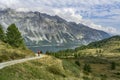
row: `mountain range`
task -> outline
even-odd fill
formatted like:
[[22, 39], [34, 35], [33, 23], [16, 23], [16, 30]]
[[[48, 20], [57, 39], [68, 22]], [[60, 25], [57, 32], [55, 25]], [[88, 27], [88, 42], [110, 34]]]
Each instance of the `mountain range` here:
[[74, 22], [69, 22], [56, 15], [54, 16], [49, 15], [44, 13], [36, 12], [38, 11], [34, 12], [30, 11], [31, 12], [19, 12], [15, 10], [11, 9], [0, 9], [0, 24], [4, 27], [5, 31], [9, 24], [15, 23], [22, 34], [26, 43], [26, 45], [32, 46], [35, 45], [55, 45], [70, 44], [74, 45], [83, 44], [87, 44], [91, 42], [100, 40], [106, 38], [110, 37], [111, 36], [107, 33], [103, 31], [98, 30], [90, 28], [90, 27], [85, 25], [81, 23], [78, 24]]

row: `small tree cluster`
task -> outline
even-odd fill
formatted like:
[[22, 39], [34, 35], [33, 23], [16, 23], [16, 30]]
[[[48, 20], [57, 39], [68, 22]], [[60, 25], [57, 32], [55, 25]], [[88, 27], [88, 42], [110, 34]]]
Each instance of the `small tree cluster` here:
[[80, 58], [82, 55], [82, 53], [74, 53], [74, 57], [76, 58]]
[[93, 72], [91, 70], [91, 66], [89, 64], [85, 64], [83, 68], [84, 71], [87, 72]]
[[104, 52], [100, 49], [95, 51], [97, 52], [95, 53], [102, 53]]
[[14, 47], [25, 47], [25, 45], [22, 37], [21, 34], [15, 24], [11, 24], [7, 29], [6, 34], [4, 33], [4, 29], [3, 31], [1, 24], [0, 27], [0, 40], [2, 40], [2, 41], [7, 43]]

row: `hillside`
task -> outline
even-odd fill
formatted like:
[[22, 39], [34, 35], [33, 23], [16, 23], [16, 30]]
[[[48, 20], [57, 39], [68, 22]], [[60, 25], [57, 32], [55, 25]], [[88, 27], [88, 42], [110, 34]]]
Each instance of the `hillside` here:
[[83, 53], [92, 54], [94, 53], [95, 54], [100, 53], [98, 54], [109, 55], [114, 56], [118, 56], [120, 52], [120, 36], [113, 36], [113, 37], [105, 39], [100, 41], [94, 42], [91, 43], [86, 46], [82, 46], [78, 48], [74, 49], [79, 53]]
[[1, 41], [0, 42], [0, 62], [2, 62], [16, 59], [21, 59], [22, 58], [34, 56], [34, 53], [30, 50], [26, 48], [27, 49], [18, 48], [14, 48], [8, 44]]
[[[78, 48], [74, 50], [69, 49], [64, 51], [55, 52], [53, 53], [47, 52], [47, 55], [44, 57], [40, 59], [30, 61], [13, 65], [11, 66], [6, 67], [0, 70], [0, 80], [9, 80], [7, 79], [14, 80], [34, 80], [38, 79], [49, 80], [87, 80], [119, 80], [120, 78], [120, 56], [118, 51], [112, 51], [118, 49], [119, 47], [120, 37], [118, 36], [114, 36], [110, 38], [109, 38], [99, 41], [91, 43], [86, 46], [82, 47], [84, 46]], [[99, 45], [100, 46], [95, 46], [95, 45]]]
[[15, 23], [18, 27], [22, 34], [22, 35], [24, 38], [27, 45], [59, 45], [57, 44], [64, 45], [72, 45], [87, 44], [93, 41], [95, 41], [100, 40], [106, 38], [111, 36], [107, 33], [103, 31], [93, 29], [88, 26], [81, 24], [83, 23], [77, 24], [74, 22], [68, 22], [65, 20], [58, 16], [51, 16], [47, 14], [38, 12], [19, 12], [12, 9], [2, 9], [4, 10], [0, 10], [0, 24], [6, 29], [10, 24]]
[[110, 38], [109, 38], [99, 41], [90, 43], [88, 46], [88, 47], [93, 48], [102, 48], [108, 46], [113, 46], [111, 45], [116, 46], [118, 45], [119, 47], [120, 41], [120, 36], [114, 36]]
[[108, 38], [98, 41], [90, 43], [91, 44], [81, 46], [74, 49], [60, 50], [62, 51], [54, 52], [47, 52], [48, 55], [50, 55], [60, 58], [73, 57], [82, 56], [86, 56], [84, 55], [89, 56], [99, 56], [102, 57], [102, 56], [106, 57], [104, 56], [109, 57], [116, 57], [120, 56], [120, 36], [115, 36]]
[[[52, 57], [48, 57], [48, 56], [44, 58], [43, 59], [31, 61], [20, 64], [15, 65], [5, 68], [1, 70], [0, 71], [0, 80], [9, 80], [7, 79], [14, 80], [34, 80], [36, 79], [51, 80], [55, 79], [60, 80], [65, 78], [66, 77], [70, 77], [71, 75], [71, 78], [76, 79], [77, 79], [76, 76], [79, 77], [80, 77], [78, 73], [80, 72], [78, 67], [77, 66], [77, 65], [72, 64], [68, 62], [69, 63], [65, 62], [61, 62], [63, 61]], [[71, 69], [67, 68], [69, 69], [66, 68], [70, 65], [73, 66], [69, 68]], [[64, 65], [67, 63], [69, 65]], [[9, 71], [9, 75], [8, 73]]]
[[[78, 80], [119, 80], [120, 76], [119, 78], [120, 73], [119, 70], [120, 69], [118, 65], [115, 70], [111, 70], [111, 61], [107, 59], [103, 59], [91, 57], [82, 58], [78, 60], [78, 59], [58, 59], [54, 57], [50, 56], [47, 56], [41, 59], [31, 61], [18, 64], [4, 68], [0, 70], [0, 80], [9, 80], [7, 79], [14, 80], [41, 80], [39, 79], [46, 80]], [[91, 68], [91, 72], [85, 72], [83, 68], [85, 64], [89, 64]], [[76, 62], [76, 60], [81, 64], [79, 66]], [[117, 59], [117, 64], [119, 63], [120, 65], [120, 63]]]

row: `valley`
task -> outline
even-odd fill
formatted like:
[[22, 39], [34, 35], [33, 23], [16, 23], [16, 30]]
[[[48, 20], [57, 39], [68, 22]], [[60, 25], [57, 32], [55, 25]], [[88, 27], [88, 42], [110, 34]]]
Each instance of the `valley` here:
[[[39, 59], [28, 61], [21, 63], [9, 66], [4, 68], [0, 70], [0, 80], [7, 80], [8, 78], [12, 80], [33, 80], [37, 79], [48, 80], [54, 80], [52, 79], [59, 80], [71, 80], [69, 79], [76, 80], [119, 80], [120, 78], [120, 57], [119, 50], [118, 50], [120, 46], [119, 44], [120, 42], [120, 36], [114, 36], [110, 38], [109, 38], [99, 41], [90, 43], [90, 44], [73, 49], [62, 50], [57, 52], [46, 52], [45, 57]], [[111, 45], [113, 46], [110, 46]]]
[[60, 0], [0, 0], [0, 80], [120, 80], [120, 26], [119, 28], [120, 22], [120, 2], [117, 0]]

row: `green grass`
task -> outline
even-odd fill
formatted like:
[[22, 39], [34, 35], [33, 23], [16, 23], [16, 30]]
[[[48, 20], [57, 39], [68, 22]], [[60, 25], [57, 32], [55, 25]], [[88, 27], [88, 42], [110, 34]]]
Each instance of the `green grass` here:
[[76, 58], [80, 56], [97, 56], [102, 57], [102, 56], [106, 57], [110, 56], [108, 57], [115, 57], [120, 56], [120, 36], [114, 36], [110, 38], [109, 38], [99, 41], [93, 42], [87, 45], [84, 45], [80, 47], [74, 49], [70, 49], [64, 50], [57, 52], [47, 52], [48, 55], [50, 55], [54, 56], [58, 58], [63, 58], [61, 59], [66, 58], [71, 58], [76, 57]]
[[47, 57], [39, 60], [35, 60], [19, 64], [14, 65], [9, 67], [3, 68], [5, 69], [0, 70], [0, 80], [9, 80], [7, 79], [12, 80], [37, 80], [35, 79], [41, 80], [39, 79], [48, 80], [54, 80], [52, 79], [59, 80], [70, 80], [68, 79], [77, 80], [82, 79], [82, 76], [79, 74], [82, 73], [82, 72], [79, 67], [80, 66], [77, 66], [74, 62], [70, 62], [67, 60], [63, 60], [57, 59], [53, 57]]
[[[86, 57], [78, 59], [69, 59], [71, 58], [63, 59], [58, 59], [54, 57], [48, 56], [45, 57], [41, 59], [35, 60], [34, 60], [18, 64], [11, 66], [5, 68], [0, 70], [0, 80], [33, 80], [51, 80], [71, 80], [69, 79], [76, 80], [82, 80], [80, 79], [87, 80], [119, 80], [120, 72], [120, 64], [119, 57], [117, 58], [108, 58], [104, 59], [95, 57]], [[87, 72], [86, 74], [83, 69], [85, 64], [89, 64], [91, 68], [91, 72]], [[110, 63], [114, 61], [115, 62], [116, 60], [116, 68], [115, 70], [111, 70], [111, 65]], [[80, 66], [76, 64], [76, 60], [79, 61], [80, 65]], [[96, 61], [96, 62], [94, 61], [95, 59]]]
[[19, 59], [27, 57], [34, 56], [34, 53], [30, 50], [26, 48], [27, 49], [15, 48], [11, 47], [10, 45], [5, 43], [1, 41], [0, 42], [0, 62], [2, 62], [12, 60]]
[[82, 46], [75, 49], [77, 55], [78, 54], [83, 54], [95, 56], [101, 56], [99, 55], [105, 56], [109, 56], [114, 57], [112, 56], [116, 57], [114, 56], [120, 56], [120, 36], [114, 36], [110, 38], [109, 38], [99, 41], [93, 42], [85, 46]]
[[[50, 53], [47, 54], [53, 56], [47, 56], [41, 59], [31, 61], [10, 66], [0, 70], [0, 80], [41, 80], [119, 80], [120, 78], [120, 38], [119, 36], [115, 36], [115, 37], [110, 38], [100, 41], [91, 43], [87, 46], [83, 46], [75, 49], [76, 50], [70, 50], [60, 51], [52, 54]], [[0, 55], [3, 61], [4, 58], [5, 62], [7, 59], [16, 59], [24, 57], [29, 55], [31, 52], [28, 51], [30, 50], [14, 49], [9, 45], [2, 43], [0, 44], [3, 44], [1, 48]], [[85, 64], [89, 65], [91, 71], [87, 71], [87, 73], [84, 69]], [[110, 69], [115, 66], [115, 68], [114, 69]], [[7, 49], [4, 48], [8, 47], [7, 48]], [[7, 56], [5, 55], [6, 53], [7, 55]], [[56, 56], [58, 58], [55, 58]], [[116, 64], [111, 64], [114, 63]], [[3, 54], [4, 52], [4, 56]], [[55, 57], [53, 57], [54, 55]]]
[[0, 70], [0, 80], [9, 80], [7, 79], [12, 80], [34, 80], [38, 79], [39, 80], [39, 79], [48, 80], [54, 80], [52, 79], [59, 80], [67, 79], [69, 78], [73, 79], [77, 79], [81, 76], [79, 75], [80, 71], [78, 67], [78, 66], [73, 63], [72, 64], [69, 62], [65, 60], [62, 60], [64, 61], [51, 57], [47, 57], [39, 60], [35, 60], [19, 64], [14, 65], [9, 67], [3, 68], [5, 69]]

